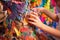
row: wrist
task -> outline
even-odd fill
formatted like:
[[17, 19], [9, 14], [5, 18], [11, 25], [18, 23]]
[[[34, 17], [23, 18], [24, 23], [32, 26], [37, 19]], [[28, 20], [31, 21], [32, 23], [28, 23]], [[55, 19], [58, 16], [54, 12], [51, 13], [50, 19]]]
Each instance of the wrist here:
[[40, 28], [44, 26], [44, 24], [43, 23], [39, 23], [38, 28]]

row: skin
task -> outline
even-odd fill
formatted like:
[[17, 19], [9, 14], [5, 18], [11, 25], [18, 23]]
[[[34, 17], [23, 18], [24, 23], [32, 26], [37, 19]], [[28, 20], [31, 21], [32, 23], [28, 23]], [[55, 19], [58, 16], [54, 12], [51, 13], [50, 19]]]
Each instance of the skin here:
[[[28, 23], [34, 25], [36, 27], [37, 27], [42, 30], [56, 37], [60, 38], [60, 30], [55, 29], [48, 26], [42, 23], [40, 19], [39, 18], [38, 14], [33, 12], [31, 12], [29, 16], [33, 16], [31, 17], [26, 18], [28, 19]], [[59, 19], [56, 14], [53, 13], [48, 10], [47, 10], [44, 8], [35, 8], [32, 10], [37, 10], [39, 12], [43, 12], [48, 16], [55, 21], [58, 21]], [[57, 5], [60, 7], [59, 1], [58, 3], [57, 1]]]
[[20, 4], [24, 2], [20, 2], [20, 0], [12, 0], [13, 3]]
[[0, 22], [1, 22], [5, 20], [6, 20], [7, 16], [7, 10], [5, 11], [1, 11], [3, 10], [3, 6], [1, 2], [0, 3]]

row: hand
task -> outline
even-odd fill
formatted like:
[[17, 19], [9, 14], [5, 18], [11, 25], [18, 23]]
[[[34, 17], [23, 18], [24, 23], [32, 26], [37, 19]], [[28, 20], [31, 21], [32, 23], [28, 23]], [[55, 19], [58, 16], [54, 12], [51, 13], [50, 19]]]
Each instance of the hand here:
[[45, 8], [34, 8], [32, 10], [35, 12], [39, 12], [37, 13], [41, 12], [44, 12]]
[[0, 22], [6, 21], [6, 19], [8, 15], [7, 16], [7, 11], [2, 11], [0, 14]]
[[37, 13], [33, 12], [31, 12], [29, 16], [31, 17], [27, 17], [28, 21], [28, 23], [33, 25], [39, 27], [43, 24], [40, 19]]

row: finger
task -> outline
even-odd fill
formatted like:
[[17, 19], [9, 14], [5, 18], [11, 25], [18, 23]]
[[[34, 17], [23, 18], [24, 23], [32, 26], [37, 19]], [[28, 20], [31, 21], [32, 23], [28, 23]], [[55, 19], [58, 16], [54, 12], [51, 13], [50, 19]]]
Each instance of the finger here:
[[34, 12], [38, 12], [40, 8], [34, 8], [32, 9]]
[[29, 20], [27, 21], [36, 22], [36, 19], [30, 18], [27, 19]]
[[40, 16], [44, 9], [43, 7], [41, 8], [33, 8], [32, 10], [37, 13], [38, 13], [39, 17]]
[[44, 8], [43, 7], [41, 8], [34, 8], [32, 9], [38, 12], [42, 12]]
[[32, 15], [31, 17], [31, 14], [37, 16], [38, 16], [38, 14], [34, 12], [31, 11], [30, 13], [26, 15], [26, 18], [33, 17]]
[[30, 13], [30, 17], [33, 18], [37, 19], [38, 16], [31, 14]]
[[34, 12], [29, 13], [37, 16], [39, 15], [35, 12]]
[[30, 24], [35, 25], [35, 23], [30, 21], [27, 22]]
[[30, 18], [30, 15], [26, 15], [25, 19], [26, 17], [26, 19]]
[[38, 8], [33, 8], [32, 11], [36, 11], [37, 9]]

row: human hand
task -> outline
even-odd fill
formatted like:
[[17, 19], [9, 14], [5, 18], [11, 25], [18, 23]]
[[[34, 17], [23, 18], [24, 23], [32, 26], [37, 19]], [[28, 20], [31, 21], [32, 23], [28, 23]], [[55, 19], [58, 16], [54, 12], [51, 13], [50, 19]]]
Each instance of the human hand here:
[[32, 10], [35, 12], [39, 13], [40, 12], [45, 12], [43, 11], [47, 9], [44, 8], [33, 8]]
[[[43, 24], [40, 19], [37, 13], [33, 12], [31, 12], [27, 17], [28, 23], [33, 25], [39, 27]], [[29, 16], [29, 17], [28, 18], [28, 16]]]

